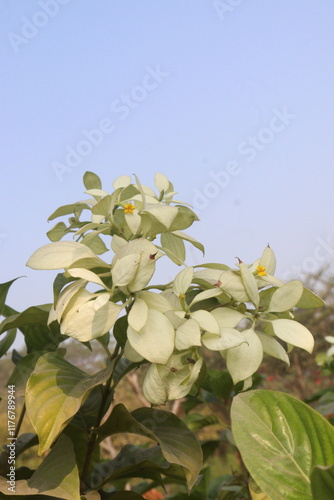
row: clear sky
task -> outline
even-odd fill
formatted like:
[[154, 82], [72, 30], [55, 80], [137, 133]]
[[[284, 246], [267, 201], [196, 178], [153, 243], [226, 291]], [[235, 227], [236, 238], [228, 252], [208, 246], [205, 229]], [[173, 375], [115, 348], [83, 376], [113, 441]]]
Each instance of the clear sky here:
[[[80, 0], [0, 0], [1, 160], [2, 181], [0, 223], [1, 283], [21, 275], [27, 276], [14, 284], [9, 295], [9, 304], [18, 309], [50, 301], [54, 272], [29, 270], [24, 263], [38, 247], [48, 242], [45, 233], [53, 226], [46, 219], [58, 206], [84, 199], [82, 177], [85, 171], [93, 170], [100, 176], [107, 192], [116, 176], [136, 173], [143, 183], [152, 185], [155, 171], [160, 171], [170, 178], [183, 201], [191, 202], [202, 220], [187, 231], [206, 245], [205, 259], [197, 250], [190, 251], [187, 265], [217, 261], [233, 266], [236, 255], [246, 262], [255, 261], [269, 241], [278, 259], [278, 276], [284, 279], [310, 271], [327, 259], [333, 259], [334, 113], [333, 93], [334, 85], [334, 2], [330, 0], [182, 0]], [[168, 280], [180, 269], [165, 265], [161, 258], [159, 277]]]

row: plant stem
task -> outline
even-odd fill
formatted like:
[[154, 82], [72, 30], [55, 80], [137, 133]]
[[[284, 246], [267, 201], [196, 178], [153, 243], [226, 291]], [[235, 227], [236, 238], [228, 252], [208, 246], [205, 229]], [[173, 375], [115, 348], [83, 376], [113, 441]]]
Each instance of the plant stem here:
[[19, 417], [15, 432], [15, 439], [18, 435], [23, 421], [26, 411], [26, 408], [25, 403], [24, 403]]
[[87, 445], [87, 449], [86, 456], [83, 468], [81, 475], [81, 494], [85, 494], [87, 486], [86, 479], [88, 475], [89, 470], [92, 456], [94, 450], [97, 443], [97, 435], [95, 431], [101, 424], [104, 413], [105, 406], [107, 402], [110, 393], [110, 389], [115, 369], [117, 365], [119, 360], [122, 356], [123, 352], [119, 353], [120, 347], [118, 342], [115, 347], [114, 351], [110, 359], [114, 362], [112, 372], [105, 385], [102, 389], [103, 389], [103, 393], [97, 415], [96, 421], [94, 427], [90, 429], [90, 434], [89, 439]]

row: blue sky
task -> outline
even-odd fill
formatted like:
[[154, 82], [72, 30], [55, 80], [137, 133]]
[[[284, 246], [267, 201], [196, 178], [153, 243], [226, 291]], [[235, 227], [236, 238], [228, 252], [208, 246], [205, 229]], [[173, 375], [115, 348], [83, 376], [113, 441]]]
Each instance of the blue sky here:
[[[152, 186], [155, 171], [163, 172], [174, 183], [179, 199], [193, 204], [201, 220], [187, 231], [206, 245], [204, 261], [199, 252], [190, 250], [187, 263], [220, 262], [233, 266], [236, 255], [246, 262], [255, 261], [269, 241], [278, 259], [278, 276], [284, 279], [298, 277], [333, 257], [333, 217], [331, 205], [334, 176], [333, 104], [334, 4], [331, 0], [277, 1], [243, 0], [95, 1], [61, 0], [0, 0], [1, 122], [1, 151], [2, 184], [0, 222], [1, 282], [25, 275], [12, 287], [8, 302], [19, 311], [29, 306], [50, 301], [54, 272], [34, 271], [25, 267], [26, 260], [40, 246], [48, 242], [45, 234], [52, 226], [46, 219], [58, 206], [85, 198], [81, 176], [90, 169], [100, 175], [107, 192], [116, 176], [137, 174], [142, 182]], [[159, 279], [168, 281], [179, 269], [160, 260]]]

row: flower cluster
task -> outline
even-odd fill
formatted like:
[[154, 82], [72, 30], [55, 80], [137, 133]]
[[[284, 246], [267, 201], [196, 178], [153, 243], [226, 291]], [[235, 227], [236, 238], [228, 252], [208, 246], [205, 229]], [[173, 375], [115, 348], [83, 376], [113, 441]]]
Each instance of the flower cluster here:
[[[239, 259], [234, 270], [223, 264], [205, 264], [193, 267], [185, 265], [185, 240], [203, 251], [203, 245], [182, 231], [198, 219], [193, 211], [183, 203], [174, 199], [175, 191], [170, 181], [161, 173], [155, 175], [157, 193], [137, 180], [133, 185], [129, 176], [121, 176], [113, 184], [114, 190], [110, 195], [102, 189], [100, 179], [89, 171], [83, 178], [91, 199], [62, 207], [52, 214], [51, 219], [73, 213], [68, 226], [63, 222], [58, 223], [48, 234], [53, 242], [38, 249], [30, 258], [27, 265], [35, 269], [64, 269], [61, 282], [63, 286], [57, 290], [48, 323], [59, 322], [61, 333], [83, 342], [104, 336], [121, 320], [125, 326], [125, 340], [120, 342], [123, 355], [135, 364], [144, 361], [151, 363], [142, 386], [145, 396], [154, 406], [183, 397], [190, 392], [203, 367], [202, 348], [220, 353], [235, 384], [243, 380], [245, 389], [252, 385], [252, 375], [257, 371], [265, 353], [289, 364], [288, 351], [295, 345], [310, 352], [313, 348], [313, 337], [307, 329], [293, 319], [293, 307], [318, 307], [322, 300], [304, 287], [300, 281], [292, 281], [285, 284], [274, 276], [276, 263], [273, 251], [268, 245], [260, 258], [249, 266]], [[155, 270], [156, 261], [165, 255], [184, 267], [169, 285], [149, 286]], [[112, 258], [107, 262], [98, 256], [108, 251], [104, 241], [106, 236], [111, 237]], [[90, 220], [80, 221], [80, 215], [86, 210], [91, 211]], [[75, 241], [59, 241], [65, 234], [74, 233]], [[88, 283], [99, 287], [95, 293], [86, 289]], [[160, 244], [155, 243], [160, 234]]]

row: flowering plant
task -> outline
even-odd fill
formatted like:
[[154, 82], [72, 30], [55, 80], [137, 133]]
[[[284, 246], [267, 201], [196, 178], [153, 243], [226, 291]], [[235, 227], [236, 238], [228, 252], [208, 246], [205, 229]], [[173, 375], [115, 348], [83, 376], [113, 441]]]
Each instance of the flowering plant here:
[[[163, 474], [170, 477], [186, 478], [189, 490], [197, 479], [202, 463], [202, 452], [196, 437], [175, 415], [155, 407], [186, 396], [199, 390], [206, 371], [203, 350], [212, 351], [223, 357], [234, 384], [242, 383], [244, 391], [252, 387], [253, 377], [266, 354], [289, 364], [288, 354], [295, 346], [312, 353], [314, 339], [308, 329], [294, 320], [293, 308], [321, 307], [322, 300], [296, 280], [284, 283], [275, 276], [276, 258], [270, 246], [266, 246], [261, 256], [249, 265], [239, 258], [233, 268], [221, 263], [206, 263], [196, 266], [186, 265], [186, 242], [205, 253], [203, 245], [183, 231], [199, 219], [187, 204], [176, 199], [173, 184], [161, 172], [154, 175], [155, 190], [123, 175], [114, 181], [111, 194], [103, 189], [99, 177], [90, 171], [83, 176], [88, 199], [58, 208], [48, 220], [70, 215], [68, 222], [59, 222], [47, 233], [51, 242], [35, 251], [26, 263], [30, 268], [42, 270], [61, 270], [54, 282], [54, 303], [50, 306], [40, 306], [16, 315], [9, 314], [1, 326], [1, 333], [19, 326], [25, 335], [30, 358], [18, 362], [12, 380], [18, 381], [20, 376], [24, 382], [27, 413], [38, 437], [39, 455], [51, 449], [44, 462], [51, 469], [63, 452], [73, 464], [72, 472], [62, 470], [57, 487], [42, 491], [47, 496], [52, 489], [62, 498], [80, 498], [79, 491], [82, 495], [99, 490], [123, 474], [127, 456], [124, 451], [117, 466], [113, 463], [104, 469], [96, 456], [99, 443], [106, 437], [119, 432], [132, 432], [146, 436], [159, 443], [159, 450], [154, 450], [160, 465], [154, 466], [153, 447], [145, 457], [150, 460], [149, 474], [144, 466], [141, 478]], [[67, 361], [58, 345], [69, 337], [88, 345], [96, 339], [106, 351], [106, 367], [93, 375], [89, 375]], [[121, 403], [108, 412], [116, 387], [123, 376], [140, 364], [149, 365], [141, 389], [153, 408], [138, 409], [131, 413]], [[167, 258], [182, 268], [171, 283], [154, 285], [152, 281], [157, 263]], [[29, 325], [42, 324], [47, 337], [30, 340], [27, 331]], [[35, 483], [23, 478], [16, 491], [32, 496], [39, 472]], [[78, 416], [85, 421], [84, 429], [78, 426]], [[81, 432], [79, 442], [74, 438], [79, 427]], [[66, 235], [72, 235], [74, 239], [59, 241]], [[117, 500], [117, 495], [111, 490], [110, 498]]]

